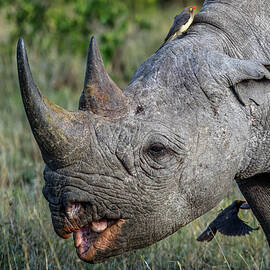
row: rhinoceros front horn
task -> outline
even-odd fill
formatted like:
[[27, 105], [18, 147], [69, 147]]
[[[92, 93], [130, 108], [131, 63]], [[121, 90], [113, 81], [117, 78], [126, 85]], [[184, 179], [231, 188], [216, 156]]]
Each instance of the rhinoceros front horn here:
[[123, 94], [121, 90], [112, 80], [107, 73], [105, 69], [99, 49], [97, 45], [94, 37], [92, 37], [89, 46], [87, 62], [85, 80], [84, 85], [84, 89], [80, 99], [79, 108], [81, 110], [89, 110], [98, 115], [105, 117], [116, 117], [121, 115], [127, 112], [128, 104], [126, 97]]
[[74, 144], [77, 137], [78, 138], [83, 131], [83, 120], [81, 116], [82, 112], [70, 112], [54, 104], [42, 95], [33, 80], [23, 39], [19, 39], [17, 49], [17, 57], [18, 73], [21, 92], [22, 97], [26, 113], [33, 133], [42, 153], [43, 158], [46, 163], [53, 166], [57, 163], [57, 166], [68, 163], [70, 158], [75, 156]]

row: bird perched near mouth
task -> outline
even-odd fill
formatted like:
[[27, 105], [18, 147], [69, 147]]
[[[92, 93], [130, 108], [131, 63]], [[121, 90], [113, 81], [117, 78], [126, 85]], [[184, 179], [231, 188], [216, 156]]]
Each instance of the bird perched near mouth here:
[[192, 24], [194, 17], [194, 11], [196, 8], [196, 6], [191, 7], [190, 5], [190, 7], [186, 7], [179, 15], [175, 16], [173, 25], [171, 27], [164, 41], [163, 45], [171, 40], [175, 37], [187, 31], [191, 24]]
[[250, 209], [250, 208], [246, 201], [236, 200], [233, 203], [219, 213], [219, 214], [209, 225], [205, 231], [201, 233], [197, 240], [198, 241], [206, 241], [208, 242], [212, 240], [217, 231], [224, 235], [229, 236], [242, 236], [248, 234], [252, 231], [259, 229], [257, 228], [253, 229], [238, 217], [238, 213], [240, 209]]

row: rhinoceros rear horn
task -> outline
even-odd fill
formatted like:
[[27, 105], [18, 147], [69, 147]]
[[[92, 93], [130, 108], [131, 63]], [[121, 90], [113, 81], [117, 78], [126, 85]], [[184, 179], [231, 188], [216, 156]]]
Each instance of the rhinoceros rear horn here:
[[17, 49], [17, 56], [18, 74], [22, 98], [27, 116], [33, 133], [42, 153], [43, 159], [48, 165], [53, 164], [56, 162], [66, 162], [72, 151], [74, 152], [74, 142], [79, 132], [82, 132], [83, 125], [82, 120], [79, 116], [80, 113], [70, 112], [54, 104], [42, 95], [34, 82], [28, 61], [27, 55], [23, 39], [19, 39]]
[[84, 85], [84, 89], [80, 99], [79, 108], [81, 110], [86, 110], [91, 111], [96, 114], [105, 117], [114, 117], [126, 113], [127, 109], [127, 99], [123, 94], [121, 90], [112, 80], [107, 73], [105, 69], [99, 49], [97, 45], [94, 37], [92, 37], [89, 45], [87, 62], [85, 80]]

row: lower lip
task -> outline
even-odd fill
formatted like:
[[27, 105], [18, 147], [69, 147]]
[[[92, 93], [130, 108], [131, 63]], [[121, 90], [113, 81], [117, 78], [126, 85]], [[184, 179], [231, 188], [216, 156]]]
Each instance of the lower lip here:
[[92, 223], [91, 226], [82, 228], [80, 230], [73, 233], [74, 237], [74, 244], [76, 248], [78, 256], [83, 260], [87, 262], [92, 262], [97, 252], [105, 252], [113, 249], [117, 249], [117, 247], [114, 243], [118, 236], [122, 234], [122, 229], [121, 231], [122, 224], [126, 222], [126, 220], [120, 219], [112, 224], [106, 221], [102, 220], [98, 223], [100, 229], [103, 225], [105, 228], [105, 223], [107, 222], [107, 228], [101, 232], [96, 232], [91, 229], [93, 225]]

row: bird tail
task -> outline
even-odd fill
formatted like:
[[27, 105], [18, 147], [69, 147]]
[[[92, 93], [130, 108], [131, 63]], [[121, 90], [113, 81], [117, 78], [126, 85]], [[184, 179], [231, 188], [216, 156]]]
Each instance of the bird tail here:
[[197, 239], [197, 241], [201, 241], [199, 242], [205, 241], [210, 242], [214, 237], [216, 233], [216, 230], [212, 230], [209, 226], [205, 231], [201, 233]]

